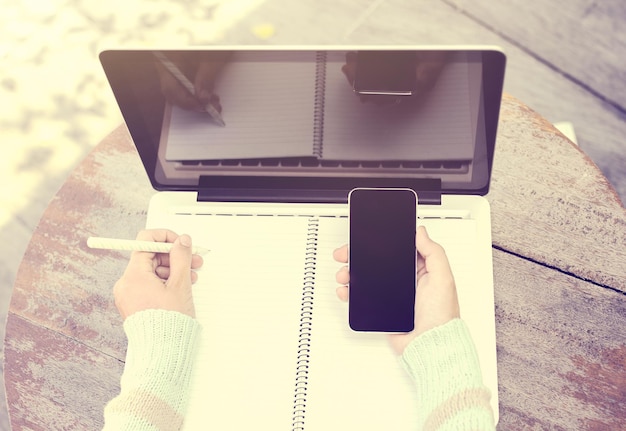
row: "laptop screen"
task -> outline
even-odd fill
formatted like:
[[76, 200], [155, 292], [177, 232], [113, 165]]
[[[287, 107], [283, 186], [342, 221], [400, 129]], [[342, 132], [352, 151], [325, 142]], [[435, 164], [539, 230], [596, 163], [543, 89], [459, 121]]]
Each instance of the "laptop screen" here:
[[339, 49], [279, 49], [275, 48], [235, 49], [231, 48], [172, 50], [104, 51], [99, 58], [154, 189], [161, 190], [214, 190], [216, 195], [227, 196], [249, 185], [263, 183], [268, 187], [307, 188], [323, 194], [324, 190], [358, 186], [408, 186], [419, 189], [421, 184], [436, 185], [444, 193], [484, 194], [488, 191], [500, 105], [505, 63], [504, 55], [496, 49], [417, 49], [413, 48]]

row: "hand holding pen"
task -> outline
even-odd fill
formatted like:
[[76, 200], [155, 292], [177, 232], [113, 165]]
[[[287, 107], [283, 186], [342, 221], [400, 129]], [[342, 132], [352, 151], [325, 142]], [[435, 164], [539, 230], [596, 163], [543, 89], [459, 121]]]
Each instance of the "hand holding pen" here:
[[[123, 275], [114, 286], [115, 303], [123, 319], [137, 312], [150, 309], [158, 309], [175, 311], [195, 317], [195, 311], [191, 287], [198, 277], [195, 271], [202, 266], [203, 260], [201, 256], [193, 253], [199, 250], [193, 246], [191, 238], [187, 235], [179, 235], [169, 230], [164, 229], [142, 230], [137, 236], [137, 241], [120, 241], [104, 239], [95, 239], [92, 245], [99, 248], [134, 249], [127, 267]], [[151, 247], [149, 251], [138, 251], [145, 250], [146, 243], [151, 243], [157, 246], [168, 246], [169, 253], [156, 252]]]
[[[171, 103], [185, 109], [200, 112], [207, 112], [215, 122], [221, 126], [225, 126], [221, 113], [222, 109], [219, 98], [213, 91], [214, 83], [228, 56], [228, 52], [220, 53], [189, 52], [185, 53], [173, 52], [164, 53], [159, 51], [154, 51], [161, 84], [161, 89], [166, 99]], [[187, 77], [192, 76], [193, 82]], [[206, 58], [209, 53], [212, 57]]]

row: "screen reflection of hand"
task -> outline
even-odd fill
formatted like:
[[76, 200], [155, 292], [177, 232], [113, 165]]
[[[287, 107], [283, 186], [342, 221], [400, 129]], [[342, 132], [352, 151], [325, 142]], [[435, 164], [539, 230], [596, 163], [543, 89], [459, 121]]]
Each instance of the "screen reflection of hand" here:
[[216, 79], [230, 56], [230, 52], [224, 51], [214, 51], [210, 52], [198, 51], [176, 52], [166, 52], [167, 57], [193, 85], [193, 93], [181, 83], [179, 79], [159, 61], [155, 62], [159, 76], [162, 92], [168, 102], [186, 110], [204, 112], [208, 104], [212, 105], [218, 112], [222, 111], [219, 96], [213, 92]]
[[[381, 105], [396, 104], [406, 97], [410, 97], [414, 101], [420, 100], [433, 88], [447, 61], [448, 52], [442, 51], [416, 51], [414, 81], [410, 89], [412, 93], [410, 96], [357, 94], [362, 102], [371, 102]], [[342, 66], [342, 71], [346, 78], [350, 86], [354, 88], [357, 66], [357, 52], [351, 51], [346, 53], [346, 64]]]

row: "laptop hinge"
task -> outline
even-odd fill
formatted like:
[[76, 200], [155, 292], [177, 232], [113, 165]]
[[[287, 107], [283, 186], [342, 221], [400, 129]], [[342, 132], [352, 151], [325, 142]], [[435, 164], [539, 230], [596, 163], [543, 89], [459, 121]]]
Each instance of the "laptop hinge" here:
[[202, 202], [210, 201], [235, 202], [268, 202], [301, 203], [346, 203], [349, 191], [358, 187], [410, 188], [416, 191], [420, 204], [441, 205], [441, 179], [379, 178], [329, 177], [315, 177], [245, 176], [200, 176], [199, 183], [197, 201]]
[[441, 197], [442, 195], [440, 187], [439, 190], [423, 190], [417, 191], [418, 197], [418, 205], [441, 205], [442, 201]]

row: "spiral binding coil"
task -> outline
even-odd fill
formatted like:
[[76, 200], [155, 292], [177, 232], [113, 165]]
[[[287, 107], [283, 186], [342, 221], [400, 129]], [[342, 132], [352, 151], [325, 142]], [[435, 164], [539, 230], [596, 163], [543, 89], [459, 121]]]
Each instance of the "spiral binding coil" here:
[[313, 317], [313, 306], [316, 272], [317, 250], [319, 223], [319, 219], [309, 219], [307, 234], [303, 282], [301, 302], [297, 357], [296, 367], [295, 388], [293, 411], [292, 431], [303, 431], [306, 412], [306, 405], [311, 339], [311, 332]]
[[319, 158], [322, 158], [323, 148], [323, 135], [324, 113], [326, 74], [326, 57], [327, 55], [325, 51], [318, 51], [316, 54], [316, 73], [315, 86], [313, 122], [313, 154]]

